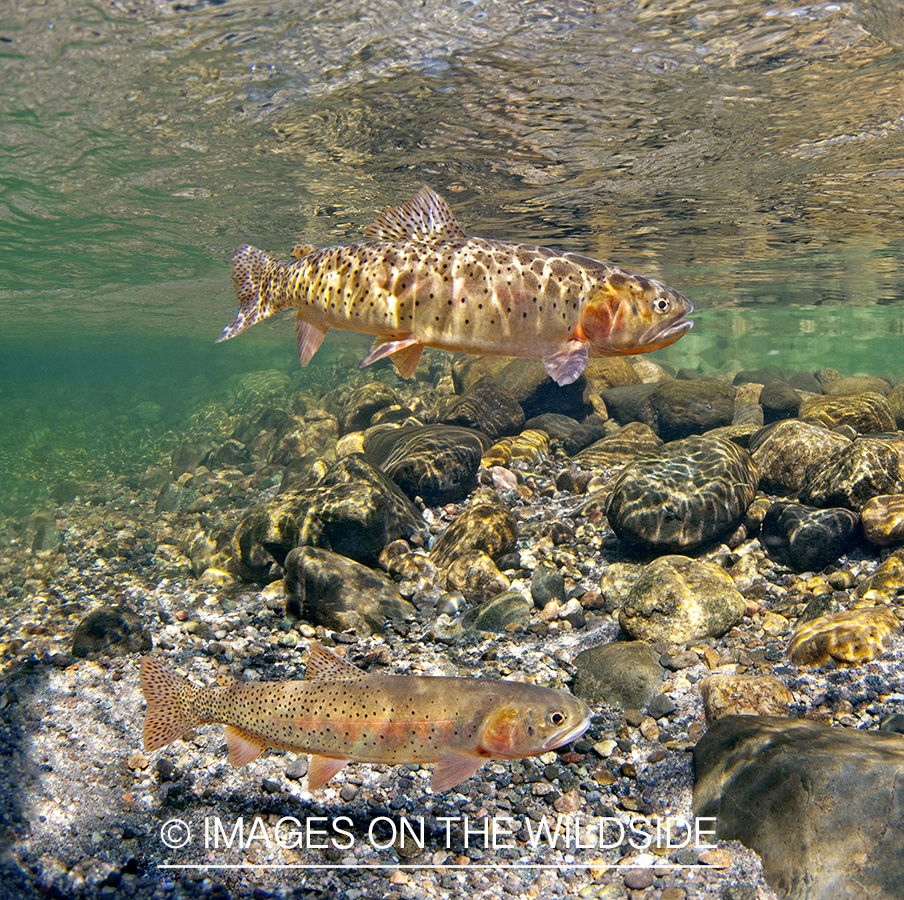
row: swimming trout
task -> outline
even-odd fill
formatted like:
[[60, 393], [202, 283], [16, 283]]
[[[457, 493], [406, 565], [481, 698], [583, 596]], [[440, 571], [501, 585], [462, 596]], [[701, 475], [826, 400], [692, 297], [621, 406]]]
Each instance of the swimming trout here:
[[289, 749], [312, 753], [307, 784], [312, 792], [326, 783], [350, 761], [387, 764], [433, 763], [432, 788], [437, 792], [450, 789], [475, 773], [489, 759], [513, 759], [539, 754], [571, 742], [589, 726], [590, 710], [584, 702], [564, 692], [525, 683], [473, 678], [369, 675], [315, 643], [310, 650], [304, 681], [237, 683], [219, 687], [198, 687], [149, 656], [141, 660], [140, 682], [147, 706], [143, 737], [146, 751], [160, 749], [202, 723], [224, 723], [230, 763], [239, 767], [253, 760], [266, 748]]
[[382, 214], [366, 229], [364, 243], [316, 249], [307, 244], [295, 245], [296, 262], [284, 265], [256, 248], [244, 246], [232, 258], [232, 276], [240, 306], [236, 317], [217, 340], [226, 340], [284, 308], [297, 306], [296, 327], [301, 365], [308, 365], [330, 327], [376, 335], [363, 367], [389, 355], [402, 377], [411, 377], [426, 346], [466, 353], [540, 358], [549, 375], [561, 386], [579, 378], [589, 357], [650, 352], [676, 342], [694, 323], [684, 318], [694, 308], [685, 297], [659, 282], [580, 255], [535, 246], [467, 237], [444, 201], [426, 186], [411, 200]]

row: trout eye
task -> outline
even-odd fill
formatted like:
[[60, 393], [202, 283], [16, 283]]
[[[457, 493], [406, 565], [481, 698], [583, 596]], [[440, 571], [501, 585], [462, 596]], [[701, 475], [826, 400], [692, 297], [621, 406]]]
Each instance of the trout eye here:
[[668, 312], [671, 307], [671, 302], [668, 298], [662, 297], [656, 297], [653, 303], [653, 308], [657, 313], [664, 314]]
[[557, 727], [562, 725], [567, 720], [564, 712], [557, 710], [553, 710], [547, 716], [547, 723]]

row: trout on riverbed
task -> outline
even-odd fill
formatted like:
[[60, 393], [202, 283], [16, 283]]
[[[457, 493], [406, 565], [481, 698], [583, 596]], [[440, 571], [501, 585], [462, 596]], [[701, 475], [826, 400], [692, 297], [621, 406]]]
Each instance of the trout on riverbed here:
[[266, 748], [289, 749], [312, 753], [308, 774], [308, 789], [317, 790], [350, 762], [434, 764], [431, 787], [437, 792], [449, 789], [474, 774], [489, 758], [512, 759], [540, 754], [563, 745], [580, 736], [589, 725], [590, 710], [584, 702], [564, 692], [518, 682], [473, 678], [369, 675], [317, 644], [311, 647], [304, 681], [237, 683], [216, 687], [197, 686], [149, 656], [141, 659], [140, 681], [147, 707], [143, 738], [146, 751], [160, 749], [202, 723], [224, 723], [230, 762], [238, 767], [252, 761]]
[[365, 232], [366, 242], [320, 249], [305, 244], [295, 245], [296, 262], [284, 265], [256, 248], [245, 246], [233, 255], [232, 274], [240, 306], [236, 317], [218, 339], [226, 340], [284, 308], [297, 307], [296, 328], [301, 365], [308, 365], [330, 327], [376, 335], [363, 367], [389, 355], [402, 377], [411, 377], [426, 346], [467, 353], [541, 358], [549, 375], [561, 386], [579, 378], [589, 357], [649, 352], [677, 341], [694, 324], [684, 317], [694, 309], [685, 297], [659, 282], [580, 255], [535, 246], [467, 237], [444, 201], [426, 186], [411, 200], [382, 214]]

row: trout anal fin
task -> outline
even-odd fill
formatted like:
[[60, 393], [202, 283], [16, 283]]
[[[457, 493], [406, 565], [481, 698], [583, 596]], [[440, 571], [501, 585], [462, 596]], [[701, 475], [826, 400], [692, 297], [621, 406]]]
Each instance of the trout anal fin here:
[[325, 336], [327, 328], [322, 328], [309, 322], [302, 318], [302, 312], [298, 311], [296, 318], [295, 329], [297, 334], [299, 358], [302, 366], [306, 366], [317, 351]]
[[418, 340], [410, 335], [405, 337], [395, 338], [378, 337], [373, 342], [370, 353], [361, 363], [362, 368], [390, 355], [400, 375], [404, 378], [409, 378], [414, 372], [420, 360], [424, 347]]
[[311, 755], [307, 777], [308, 790], [313, 791], [318, 789], [329, 781], [343, 768], [348, 764], [349, 760], [328, 758], [316, 755]]
[[451, 754], [440, 757], [434, 766], [431, 783], [432, 790], [437, 793], [444, 791], [453, 787], [470, 777], [486, 762], [486, 758], [474, 755], [462, 754]]
[[581, 375], [585, 368], [588, 360], [588, 345], [586, 341], [569, 340], [562, 348], [543, 358], [542, 363], [550, 377], [558, 384], [562, 386], [572, 383]]
[[258, 738], [243, 730], [231, 725], [225, 725], [225, 731], [229, 760], [232, 765], [240, 767], [256, 759], [266, 747]]

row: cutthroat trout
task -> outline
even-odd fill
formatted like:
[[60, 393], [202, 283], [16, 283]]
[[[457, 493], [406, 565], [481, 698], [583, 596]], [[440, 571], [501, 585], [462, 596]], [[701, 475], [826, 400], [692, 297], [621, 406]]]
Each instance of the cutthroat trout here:
[[285, 265], [249, 245], [237, 251], [232, 260], [232, 276], [240, 306], [236, 317], [217, 340], [226, 340], [282, 309], [297, 306], [296, 327], [301, 364], [307, 366], [331, 326], [377, 336], [362, 367], [389, 355], [402, 377], [412, 376], [425, 346], [474, 354], [539, 357], [550, 376], [560, 385], [571, 383], [584, 371], [588, 357], [642, 353], [668, 346], [688, 331], [693, 323], [684, 317], [694, 309], [685, 297], [659, 282], [580, 255], [535, 246], [467, 237], [444, 201], [426, 186], [411, 200], [382, 214], [365, 231], [366, 242], [320, 249], [302, 243], [292, 250], [298, 261]]
[[306, 665], [306, 681], [238, 683], [217, 687], [198, 687], [149, 656], [142, 659], [140, 679], [147, 706], [143, 737], [148, 752], [166, 746], [189, 730], [203, 723], [224, 723], [230, 762], [238, 767], [255, 759], [265, 748], [290, 749], [311, 753], [307, 785], [312, 792], [326, 783], [349, 762], [434, 764], [432, 787], [435, 792], [447, 790], [474, 774], [489, 758], [512, 759], [540, 754], [577, 738], [589, 725], [590, 711], [585, 703], [564, 692], [523, 683], [472, 678], [369, 675], [318, 645], [312, 646]]

